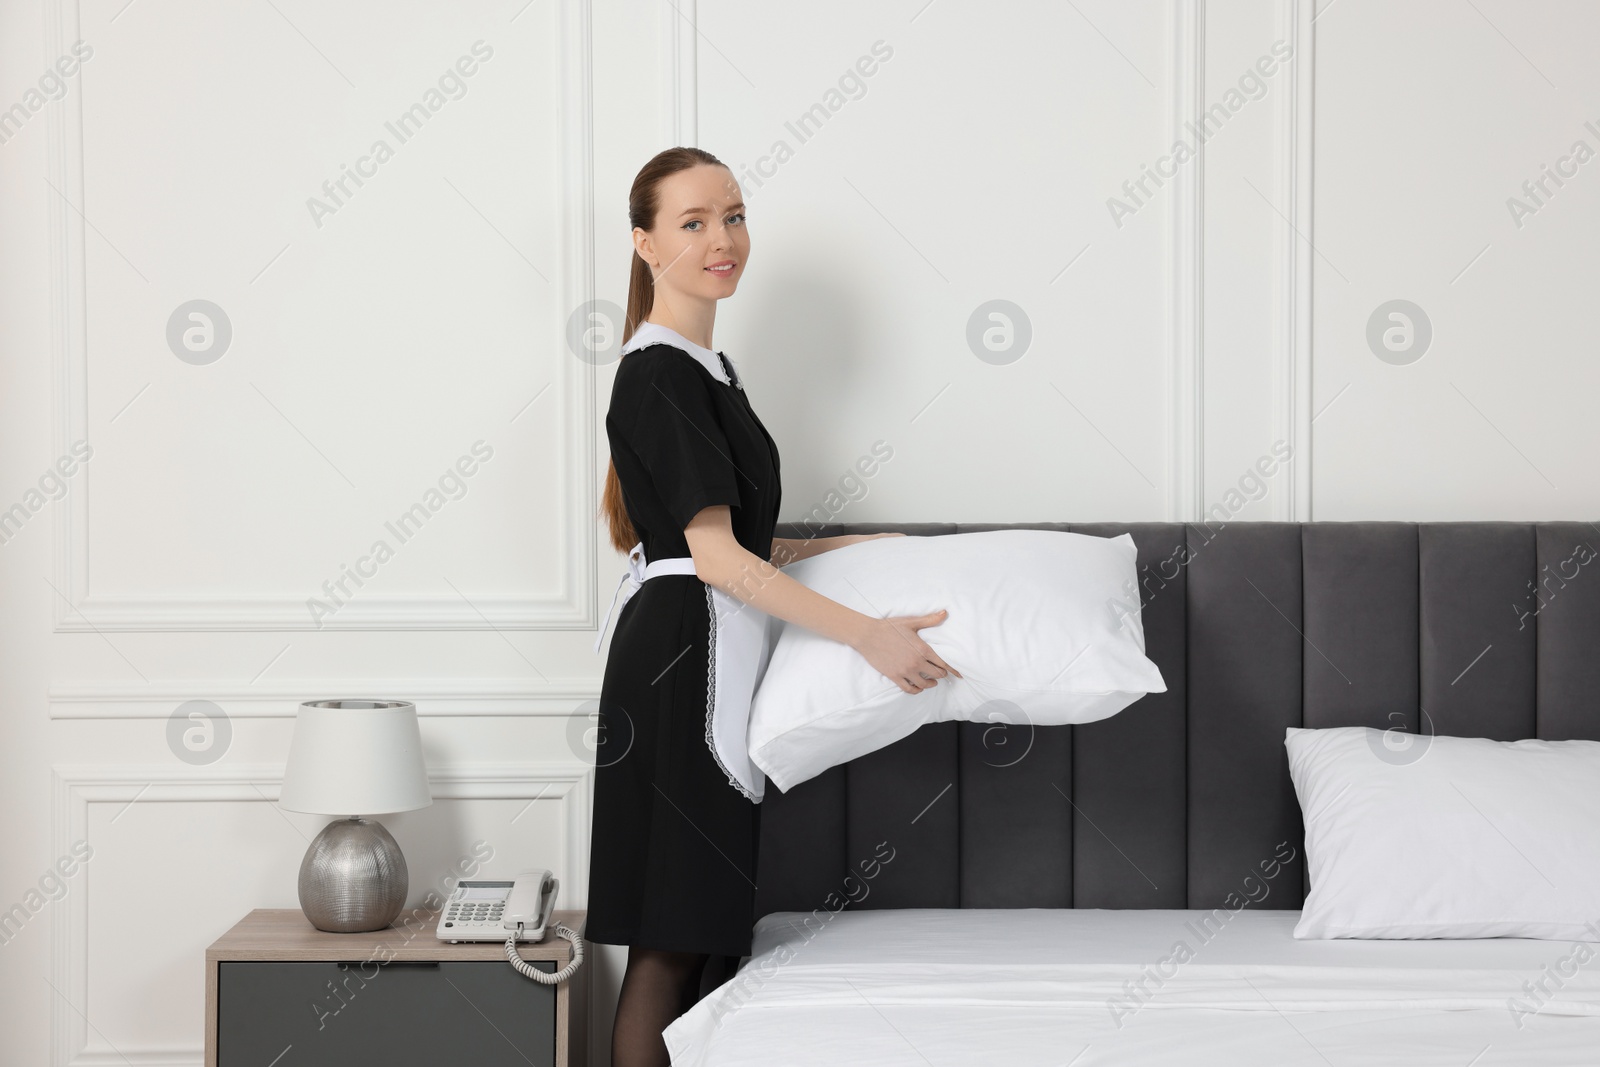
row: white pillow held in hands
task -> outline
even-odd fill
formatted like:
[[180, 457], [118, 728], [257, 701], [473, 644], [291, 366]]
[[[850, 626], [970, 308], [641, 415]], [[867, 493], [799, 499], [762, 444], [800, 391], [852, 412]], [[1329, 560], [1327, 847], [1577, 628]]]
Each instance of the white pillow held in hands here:
[[1148, 692], [1166, 691], [1157, 666], [1145, 656], [1136, 574], [1137, 549], [1128, 533], [1112, 538], [1056, 531], [1014, 529], [946, 535], [874, 538], [783, 566], [783, 572], [829, 598], [875, 617], [917, 616], [947, 608], [944, 622], [917, 631], [922, 639], [963, 677], [948, 675], [930, 689], [908, 694], [849, 646], [771, 617], [770, 657], [753, 699], [748, 740], [751, 759], [783, 791], [832, 767], [901, 739], [926, 723], [951, 719], [1045, 725], [1088, 722], [1112, 716]]

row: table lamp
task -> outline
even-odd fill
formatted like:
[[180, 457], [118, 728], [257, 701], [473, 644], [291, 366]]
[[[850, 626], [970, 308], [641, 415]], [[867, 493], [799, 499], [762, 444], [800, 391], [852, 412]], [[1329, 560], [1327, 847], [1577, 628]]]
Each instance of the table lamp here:
[[331, 932], [374, 931], [388, 926], [401, 911], [408, 889], [408, 870], [398, 843], [382, 825], [359, 816], [416, 810], [432, 804], [414, 704], [406, 701], [355, 699], [306, 701], [299, 706], [280, 793], [279, 807], [289, 811], [349, 817], [328, 824], [311, 843], [299, 869], [298, 894], [303, 913], [315, 928]]

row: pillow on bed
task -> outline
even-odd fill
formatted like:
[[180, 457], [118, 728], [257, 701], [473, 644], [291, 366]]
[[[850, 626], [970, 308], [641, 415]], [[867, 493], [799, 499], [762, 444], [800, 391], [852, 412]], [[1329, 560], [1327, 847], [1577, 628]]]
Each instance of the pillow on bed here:
[[910, 734], [925, 723], [950, 719], [1047, 725], [1095, 721], [1113, 715], [1146, 693], [1166, 691], [1159, 670], [1145, 655], [1136, 572], [1136, 547], [1128, 533], [1112, 538], [1056, 531], [1014, 529], [947, 535], [876, 538], [785, 565], [784, 572], [829, 598], [876, 617], [919, 615], [946, 608], [946, 620], [918, 631], [924, 642], [965, 677], [947, 676], [922, 693], [906, 693], [849, 646], [772, 617], [770, 655], [752, 702], [748, 740], [751, 759], [782, 790]]
[[1290, 773], [1304, 817], [1310, 890], [1294, 933], [1295, 938], [1462, 938], [1513, 937], [1600, 942], [1600, 741], [1508, 741], [1420, 735], [1364, 728], [1290, 729], [1285, 739]]

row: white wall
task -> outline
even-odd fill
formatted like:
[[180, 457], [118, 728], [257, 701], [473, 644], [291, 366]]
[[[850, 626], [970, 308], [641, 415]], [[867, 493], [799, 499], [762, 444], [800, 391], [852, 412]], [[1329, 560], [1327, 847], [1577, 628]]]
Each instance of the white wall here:
[[[715, 341], [737, 357], [784, 457], [784, 519], [1017, 521], [1188, 520], [1215, 506], [1237, 519], [1589, 519], [1597, 509], [1588, 405], [1597, 375], [1582, 316], [1594, 287], [1595, 167], [1562, 164], [1579, 140], [1600, 149], [1600, 109], [1584, 52], [1600, 14], [1575, 0], [1440, 2], [1211, 0], [791, 5], [720, 0], [344, 5], [0, 2], [0, 108], [22, 105], [0, 146], [0, 506], [27, 517], [0, 547], [3, 598], [0, 909], [19, 903], [81, 838], [95, 851], [0, 949], [2, 1059], [18, 1063], [200, 1062], [203, 948], [251, 907], [294, 907], [296, 861], [322, 820], [273, 805], [296, 703], [321, 696], [384, 694], [417, 700], [436, 787], [433, 808], [387, 820], [410, 857], [416, 900], [480, 839], [495, 848], [489, 870], [555, 866], [567, 905], [584, 903], [590, 787], [583, 733], [604, 662], [588, 648], [621, 564], [594, 523], [611, 373], [570, 353], [566, 324], [592, 300], [625, 301], [630, 179], [659, 147], [698, 143], [726, 160], [744, 182], [754, 249], [741, 292], [722, 309]], [[1422, 358], [1373, 352], [1367, 323], [1392, 299], [1422, 307], [1433, 336]], [[232, 339], [215, 360], [168, 344], [169, 319], [194, 299], [222, 308]], [[219, 708], [209, 763], [180, 760], [168, 724], [193, 699]], [[314, 617], [307, 604], [382, 538], [395, 550], [337, 610]], [[593, 955], [595, 1064], [602, 1064], [621, 951]], [[1136, 199], [1125, 192], [1210, 113], [1205, 149]], [[336, 202], [321, 190], [381, 139], [394, 151]], [[192, 884], [182, 925], [152, 919], [176, 874]], [[968, 331], [1021, 329], [1026, 352], [974, 350]], [[41, 75], [81, 39], [92, 51], [57, 88]], [[894, 456], [861, 486], [846, 474], [881, 439]], [[386, 125], [419, 101], [436, 109], [404, 143]], [[419, 502], [432, 514], [404, 544], [384, 525]], [[1536, 204], [1520, 188], [1546, 165], [1570, 173]], [[803, 139], [791, 126], [817, 104], [828, 116]], [[427, 97], [461, 58], [472, 74]], [[439, 484], [458, 459], [472, 476]], [[985, 319], [996, 299], [1022, 311]]]

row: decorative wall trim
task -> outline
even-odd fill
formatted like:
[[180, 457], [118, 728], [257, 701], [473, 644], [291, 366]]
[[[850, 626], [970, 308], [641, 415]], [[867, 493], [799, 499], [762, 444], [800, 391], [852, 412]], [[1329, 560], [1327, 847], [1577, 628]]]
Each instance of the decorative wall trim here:
[[[92, 464], [78, 476], [79, 484], [55, 505], [54, 631], [383, 630], [586, 629], [598, 625], [598, 578], [594, 518], [598, 502], [594, 368], [582, 359], [560, 359], [553, 396], [565, 405], [565, 432], [560, 450], [556, 518], [561, 532], [560, 587], [549, 594], [529, 596], [473, 596], [470, 604], [450, 590], [435, 596], [391, 597], [364, 592], [319, 625], [310, 618], [303, 596], [123, 596], [92, 591], [87, 519], [96, 475]], [[593, 126], [592, 57], [589, 0], [561, 0], [555, 46], [561, 74], [559, 187], [557, 194], [563, 247], [555, 302], [557, 320], [539, 346], [566, 350], [566, 313], [594, 298]], [[86, 341], [87, 271], [84, 219], [58, 195], [51, 194], [49, 228], [54, 397], [53, 455], [64, 455], [76, 439], [95, 440], [88, 413], [89, 369]], [[84, 130], [81, 92], [75, 89], [48, 114], [50, 182], [76, 207], [84, 203]], [[46, 4], [46, 55], [61, 55], [80, 34], [79, 0]]]
[[[1172, 209], [1166, 275], [1169, 316], [1166, 412], [1167, 493], [1165, 521], [1193, 521], [1202, 517], [1204, 493], [1204, 209], [1204, 143], [1200, 143], [1194, 165], [1180, 168], [1172, 183]], [[696, 0], [663, 0], [662, 69], [667, 97], [662, 116], [663, 137], [671, 144], [698, 144]], [[1170, 122], [1168, 142], [1192, 139], [1189, 123], [1198, 125], [1204, 109], [1205, 0], [1176, 0], [1172, 13]]]
[[660, 61], [664, 84], [662, 96], [662, 135], [666, 146], [698, 146], [698, 70], [697, 31], [698, 21], [697, 0], [664, 0], [659, 10], [662, 24]]
[[[68, 455], [74, 441], [92, 441], [87, 422], [86, 370], [86, 277], [85, 224], [71, 206], [84, 204], [82, 84], [66, 94], [46, 115], [48, 180], [56, 189], [47, 200], [52, 368], [51, 380], [52, 434], [50, 456]], [[54, 523], [53, 576], [52, 617], [58, 631], [67, 613], [76, 589], [86, 588], [86, 577], [80, 579], [72, 547], [86, 543], [87, 518], [82, 500], [94, 471], [92, 465], [79, 473], [76, 485], [51, 509]], [[43, 5], [46, 56], [63, 55], [82, 36], [79, 0], [61, 0]]]
[[[232, 596], [203, 598], [92, 595], [75, 597], [69, 606], [56, 597], [56, 632], [119, 632], [300, 631], [591, 630], [599, 624], [595, 608], [598, 573], [594, 550], [569, 539], [563, 555], [562, 592], [543, 597], [497, 597], [470, 593], [470, 604], [453, 592], [437, 597], [390, 597], [365, 592], [347, 602], [333, 615], [316, 624], [310, 616], [305, 598]], [[582, 485], [564, 477], [559, 495], [566, 498], [586, 491]], [[85, 554], [68, 564], [77, 578], [86, 580], [88, 560]], [[65, 510], [68, 495], [57, 507]]]
[[47, 692], [51, 719], [124, 720], [166, 719], [180, 704], [195, 699], [215, 702], [231, 718], [293, 718], [303, 700], [377, 698], [411, 700], [421, 717], [510, 716], [570, 717], [583, 702], [599, 700], [599, 681], [594, 678], [556, 678], [542, 681], [516, 678], [466, 679], [346, 679], [324, 682], [299, 678], [254, 686], [235, 681], [218, 684], [200, 680], [180, 680], [149, 687], [135, 687], [125, 683], [77, 683], [52, 685]]
[[1314, 38], [1315, 0], [1284, 0], [1278, 7], [1279, 35], [1293, 47], [1289, 97], [1277, 107], [1278, 197], [1293, 225], [1277, 225], [1280, 270], [1274, 345], [1283, 353], [1274, 362], [1274, 439], [1291, 443], [1294, 455], [1285, 467], [1290, 492], [1275, 495], [1275, 519], [1300, 522], [1312, 521], [1312, 398], [1313, 220]]
[[1192, 130], [1203, 127], [1205, 100], [1205, 0], [1179, 0], [1172, 8], [1170, 127], [1168, 141], [1196, 144], [1193, 165], [1179, 167], [1173, 179], [1167, 270], [1169, 321], [1169, 373], [1167, 407], [1168, 470], [1166, 521], [1197, 521], [1204, 505], [1204, 195], [1205, 146]]
[[[66, 854], [75, 840], [88, 837], [89, 805], [143, 803], [276, 802], [281, 782], [283, 765], [258, 764], [176, 769], [170, 764], [73, 765], [52, 767], [52, 857]], [[562, 907], [585, 907], [588, 878], [587, 847], [592, 797], [592, 767], [578, 763], [526, 762], [448, 765], [430, 768], [430, 784], [435, 800], [485, 799], [556, 800], [561, 804], [562, 839], [557, 874], [562, 883]], [[83, 880], [94, 876], [92, 863], [77, 872], [52, 924], [51, 984], [72, 1003], [52, 995], [52, 1062], [73, 1067], [108, 1067], [132, 1063], [144, 1067], [201, 1067], [203, 1045], [163, 1049], [115, 1049], [103, 1044], [89, 1049], [89, 1027], [81, 1011], [93, 1018], [94, 1006], [88, 1003], [88, 892]]]

